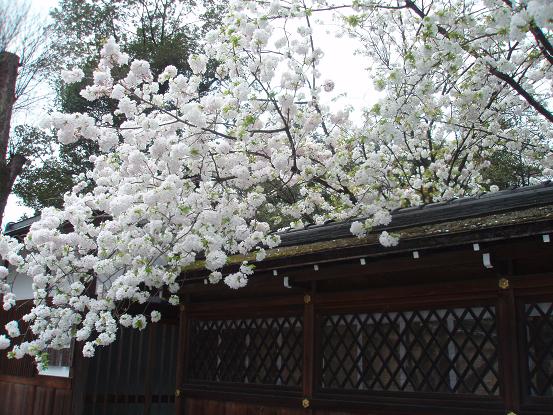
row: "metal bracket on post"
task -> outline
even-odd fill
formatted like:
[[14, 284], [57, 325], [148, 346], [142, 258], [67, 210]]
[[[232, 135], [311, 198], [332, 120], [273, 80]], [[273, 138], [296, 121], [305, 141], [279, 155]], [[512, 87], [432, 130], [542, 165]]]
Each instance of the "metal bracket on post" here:
[[366, 259], [364, 258], [360, 258], [360, 264], [362, 265], [366, 265]]
[[543, 242], [546, 243], [550, 243], [550, 235], [548, 234], [543, 234], [542, 237]]
[[414, 259], [419, 259], [419, 252], [417, 251], [413, 251], [413, 253], [412, 254]]
[[489, 269], [493, 268], [493, 266], [491, 262], [491, 258], [489, 253], [485, 253], [482, 255], [483, 263], [484, 267]]
[[477, 243], [473, 243], [473, 249], [476, 253], [476, 251], [480, 251], [480, 245]]
[[314, 269], [314, 271], [319, 271], [319, 267], [316, 263], [313, 267]]
[[278, 270], [274, 269], [272, 273], [273, 273], [273, 276], [278, 276]]
[[285, 276], [283, 280], [284, 286], [284, 287], [288, 288], [292, 288], [290, 284], [289, 283], [289, 277], [287, 276]]

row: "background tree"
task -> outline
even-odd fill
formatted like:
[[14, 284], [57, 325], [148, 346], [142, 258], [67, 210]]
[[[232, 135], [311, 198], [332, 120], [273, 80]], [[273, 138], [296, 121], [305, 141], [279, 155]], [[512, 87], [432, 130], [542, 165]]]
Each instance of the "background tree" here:
[[[133, 59], [143, 59], [150, 63], [152, 74], [156, 77], [169, 65], [176, 67], [179, 72], [190, 76], [191, 70], [187, 60], [192, 54], [201, 52], [199, 40], [219, 23], [226, 4], [222, 1], [156, 0], [126, 0], [114, 2], [107, 2], [100, 0], [61, 0], [56, 8], [51, 11], [53, 22], [49, 27], [52, 41], [49, 45], [56, 68], [59, 72], [64, 68], [81, 67], [87, 76], [81, 83], [65, 85], [55, 78], [56, 104], [61, 112], [71, 113], [78, 112], [87, 113], [99, 121], [103, 115], [113, 113], [116, 108], [116, 101], [106, 98], [91, 102], [79, 95], [82, 88], [92, 83], [93, 72], [98, 63], [100, 49], [107, 38], [112, 37], [118, 41], [124, 51]], [[80, 142], [61, 145], [48, 157], [48, 161], [25, 171], [13, 190], [26, 205], [38, 211], [47, 206], [61, 206], [64, 193], [69, 192], [76, 182], [75, 177], [91, 169], [90, 156], [99, 154], [98, 146], [93, 143]], [[204, 75], [200, 94], [205, 93], [215, 81], [215, 67], [212, 62]]]
[[25, 155], [16, 153], [14, 154], [9, 152], [11, 127], [11, 120], [15, 98], [15, 89], [19, 59], [17, 55], [4, 51], [0, 53], [0, 219], [3, 215], [8, 197], [11, 192], [14, 181], [20, 173], [26, 161]]
[[27, 109], [39, 101], [44, 99], [48, 93], [46, 88], [40, 88], [51, 74], [55, 63], [50, 49], [45, 47], [45, 40], [49, 38], [49, 32], [42, 20], [30, 12], [30, 2], [23, 0], [0, 0], [0, 51], [8, 51], [15, 54], [19, 57], [19, 67], [15, 93], [16, 100], [14, 106], [14, 111]]
[[41, 156], [46, 148], [40, 145], [46, 145], [44, 136], [36, 130], [33, 135], [24, 136], [29, 127], [18, 127], [12, 132], [12, 117], [15, 112], [29, 109], [34, 104], [43, 97], [40, 91], [40, 86], [50, 70], [50, 58], [48, 50], [43, 47], [43, 41], [45, 30], [35, 18], [29, 15], [29, 3], [18, 1], [4, 1], [0, 2], [0, 224], [5, 210], [8, 197], [12, 190], [15, 181], [25, 169], [27, 161]]

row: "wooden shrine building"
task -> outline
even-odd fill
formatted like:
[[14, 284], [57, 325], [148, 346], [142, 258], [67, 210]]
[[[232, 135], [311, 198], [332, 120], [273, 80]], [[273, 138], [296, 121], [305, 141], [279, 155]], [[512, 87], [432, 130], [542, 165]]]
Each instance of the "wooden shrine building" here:
[[[186, 271], [182, 306], [166, 311], [164, 321], [141, 332], [122, 330], [116, 344], [98, 351], [94, 359], [83, 359], [75, 348], [66, 390], [71, 414], [301, 415], [387, 414], [392, 415], [479, 415], [490, 414], [545, 415], [553, 412], [553, 183], [539, 185], [395, 211], [388, 231], [402, 235], [398, 246], [386, 248], [378, 244], [378, 232], [361, 239], [351, 236], [349, 223], [330, 223], [282, 233], [282, 245], [270, 251], [266, 260], [260, 262], [246, 287], [235, 291], [225, 286], [206, 284], [201, 261]], [[9, 365], [0, 359], [0, 403], [16, 382], [35, 383], [35, 398], [45, 375], [5, 373]], [[0, 414], [51, 414], [63, 412], [9, 412], [0, 404]], [[226, 271], [230, 271], [245, 258], [234, 258]], [[25, 232], [12, 224], [7, 233]], [[54, 406], [57, 392], [50, 392]]]

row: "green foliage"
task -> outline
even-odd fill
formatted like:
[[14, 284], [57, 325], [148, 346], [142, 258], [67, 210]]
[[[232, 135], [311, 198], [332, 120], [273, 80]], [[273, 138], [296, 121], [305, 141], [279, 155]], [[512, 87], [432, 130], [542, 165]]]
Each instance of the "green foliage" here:
[[38, 159], [40, 160], [52, 153], [53, 149], [52, 145], [53, 141], [53, 136], [46, 133], [39, 129], [39, 128], [28, 125], [19, 125], [15, 127], [13, 132], [10, 137], [9, 148], [10, 155], [18, 154], [22, 155], [28, 159]]
[[482, 175], [485, 181], [497, 186], [501, 189], [507, 189], [513, 187], [518, 187], [530, 185], [533, 179], [539, 180], [542, 177], [541, 168], [524, 159], [521, 154], [517, 154], [504, 150], [498, 150], [489, 157], [490, 166], [484, 170]]
[[56, 148], [51, 144], [56, 142], [54, 134], [49, 134], [34, 127], [26, 126], [17, 126], [15, 130], [13, 142], [26, 149], [26, 155], [31, 161], [22, 172], [14, 186], [13, 192], [22, 199], [23, 203], [38, 212], [45, 206], [61, 207], [63, 202], [63, 195], [74, 187], [73, 176], [80, 173], [84, 169], [89, 169], [93, 166], [88, 160], [89, 155], [97, 153], [97, 146], [91, 142], [76, 143]]

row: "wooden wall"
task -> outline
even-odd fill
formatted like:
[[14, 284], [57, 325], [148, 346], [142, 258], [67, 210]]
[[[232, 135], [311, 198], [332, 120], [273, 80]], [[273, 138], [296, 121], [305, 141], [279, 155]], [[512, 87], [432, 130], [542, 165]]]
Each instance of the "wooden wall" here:
[[174, 358], [177, 352], [177, 334], [176, 321], [166, 318], [157, 324], [150, 324], [142, 331], [129, 328], [119, 329], [117, 340], [111, 345], [97, 349], [94, 358], [88, 359], [77, 354], [74, 363], [74, 394], [75, 406], [73, 415], [174, 415], [175, 369]]
[[[425, 252], [416, 260], [409, 254], [362, 264], [358, 259], [338, 264], [321, 263], [315, 270], [312, 264], [274, 276], [270, 270], [241, 291], [201, 285], [187, 287], [187, 303], [181, 307], [180, 349], [177, 358], [177, 415], [248, 415], [252, 414], [289, 415], [504, 415], [511, 411], [519, 415], [551, 415], [553, 406], [553, 278], [552, 245], [536, 238], [481, 245], [491, 256], [495, 268], [485, 268], [481, 254], [468, 245], [456, 250]], [[301, 317], [303, 333], [303, 362], [292, 367], [302, 372], [301, 383], [288, 384], [281, 378], [271, 385], [268, 375], [259, 380], [247, 369], [265, 358], [265, 343], [259, 355], [251, 345], [269, 331], [284, 327], [278, 322], [285, 320], [288, 333], [292, 324], [289, 316]], [[366, 379], [368, 373], [396, 379], [393, 387], [368, 382], [338, 386], [327, 379], [324, 369], [342, 365], [357, 371], [357, 379]], [[347, 347], [336, 348], [328, 339], [363, 350], [363, 357], [374, 348], [388, 352], [373, 367], [353, 358], [345, 361]], [[353, 316], [357, 327], [377, 326], [382, 321], [378, 339], [385, 339], [391, 323], [404, 327], [393, 332], [386, 342], [372, 344], [366, 331], [358, 338], [343, 316]], [[397, 371], [402, 362], [413, 363], [400, 357], [391, 357], [390, 351], [400, 348], [418, 365], [418, 372], [403, 372], [411, 380], [399, 382]], [[415, 351], [410, 350], [404, 331], [411, 323], [426, 330], [419, 338], [413, 328], [408, 328]], [[281, 274], [289, 276], [293, 288], [283, 288]], [[225, 363], [215, 365], [197, 365], [198, 356], [206, 356], [202, 361]], [[207, 351], [203, 354], [201, 344], [193, 344], [203, 336]], [[438, 385], [421, 380], [431, 373]], [[282, 360], [288, 351], [281, 349], [275, 354]], [[344, 328], [343, 333], [331, 321], [338, 321]], [[235, 344], [230, 346], [231, 331], [235, 333]], [[378, 368], [388, 364], [387, 372]], [[478, 384], [470, 379], [480, 376]], [[274, 369], [268, 363], [268, 374]], [[286, 339], [286, 331], [278, 337]], [[303, 399], [310, 401], [304, 408]], [[458, 354], [464, 349], [465, 358]]]
[[0, 415], [72, 415], [71, 404], [71, 384], [70, 379], [41, 376], [30, 378], [0, 375]]
[[[71, 379], [38, 375], [35, 364], [34, 359], [28, 356], [21, 359], [8, 359], [5, 350], [0, 352], [0, 415], [72, 415]], [[20, 299], [10, 311], [0, 310], [0, 327], [3, 328], [6, 323], [12, 320], [18, 320], [32, 308], [32, 301]], [[21, 332], [26, 332], [26, 323], [20, 323]]]

